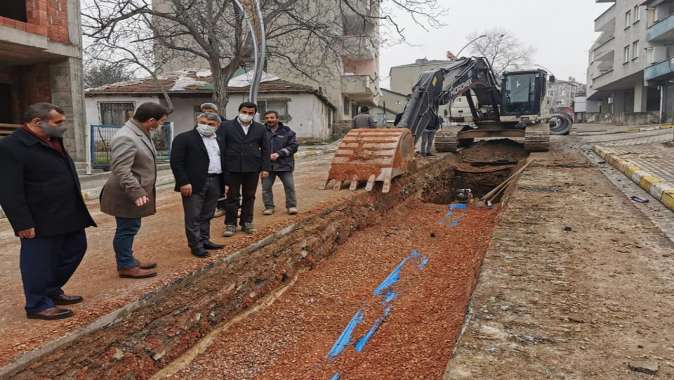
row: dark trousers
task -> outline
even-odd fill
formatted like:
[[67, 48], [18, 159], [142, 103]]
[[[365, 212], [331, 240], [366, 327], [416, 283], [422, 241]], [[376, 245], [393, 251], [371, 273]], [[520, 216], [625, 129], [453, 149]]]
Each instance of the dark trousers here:
[[424, 154], [428, 154], [432, 153], [433, 144], [435, 136], [437, 132], [436, 130], [425, 130], [422, 132], [421, 153]]
[[203, 188], [199, 193], [194, 193], [189, 197], [182, 197], [185, 220], [185, 231], [189, 247], [193, 249], [198, 248], [203, 248], [203, 245], [210, 240], [210, 221], [213, 217], [218, 201], [222, 191], [220, 177], [218, 176], [209, 176]]
[[20, 268], [26, 301], [25, 310], [29, 313], [36, 313], [55, 306], [51, 298], [63, 294], [62, 288], [71, 277], [79, 265], [87, 249], [87, 242], [85, 230], [53, 237], [37, 237], [33, 239], [21, 239]]
[[113, 248], [115, 252], [117, 267], [118, 270], [127, 269], [137, 266], [137, 263], [133, 255], [133, 244], [135, 237], [140, 229], [141, 225], [141, 218], [128, 218], [116, 217], [116, 223], [117, 227], [113, 241]]
[[254, 201], [258, 183], [259, 173], [255, 172], [245, 173], [229, 172], [229, 189], [227, 195], [225, 225], [237, 225], [237, 213], [240, 206], [241, 208], [240, 224], [249, 223], [253, 222]]
[[290, 208], [297, 207], [297, 203], [295, 189], [294, 180], [292, 171], [286, 171], [282, 172], [270, 172], [269, 176], [262, 179], [262, 192], [265, 209], [275, 209], [272, 190], [276, 177], [279, 177], [284, 187], [286, 208]]

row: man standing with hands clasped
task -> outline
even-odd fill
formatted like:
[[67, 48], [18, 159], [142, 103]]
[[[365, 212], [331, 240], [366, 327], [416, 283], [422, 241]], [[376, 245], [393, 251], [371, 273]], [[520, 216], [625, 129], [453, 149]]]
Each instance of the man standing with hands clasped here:
[[239, 107], [239, 116], [233, 120], [229, 121], [218, 129], [217, 134], [221, 141], [224, 157], [224, 171], [225, 183], [228, 187], [226, 203], [225, 231], [223, 236], [230, 237], [236, 233], [237, 219], [237, 212], [240, 204], [241, 208], [240, 223], [243, 231], [248, 234], [252, 234], [256, 232], [253, 222], [254, 201], [259, 177], [265, 178], [269, 175], [270, 167], [270, 152], [266, 129], [263, 125], [253, 121], [257, 111], [257, 104], [244, 101]]
[[54, 320], [68, 318], [74, 314], [70, 309], [56, 307], [83, 302], [83, 297], [64, 294], [62, 289], [78, 267], [87, 249], [86, 227], [95, 226], [82, 197], [79, 181], [74, 163], [64, 147], [62, 138], [66, 130], [64, 111], [55, 105], [47, 103], [39, 103], [28, 106], [23, 119], [24, 126], [0, 141], [0, 170], [3, 180], [0, 190], [0, 204], [17, 236], [21, 238], [20, 259], [20, 268], [26, 301], [25, 310], [29, 319]]
[[298, 150], [298, 145], [295, 132], [281, 122], [276, 111], [269, 111], [264, 114], [266, 124], [271, 153], [271, 170], [270, 175], [262, 180], [263, 198], [265, 208], [264, 215], [272, 215], [274, 212], [273, 187], [276, 177], [279, 177], [284, 186], [286, 205], [286, 209], [289, 215], [294, 215], [298, 213], [294, 181], [293, 177], [294, 163], [294, 155]]
[[178, 135], [174, 140], [171, 153], [171, 166], [176, 182], [175, 190], [181, 193], [185, 219], [185, 230], [189, 247], [194, 256], [202, 258], [210, 256], [207, 251], [221, 249], [225, 246], [210, 241], [210, 222], [214, 214], [218, 200], [224, 189], [222, 150], [222, 145], [216, 135], [216, 131], [220, 125], [220, 117], [214, 113], [203, 113], [197, 116], [197, 126], [192, 130]]
[[141, 262], [134, 258], [133, 251], [134, 238], [141, 228], [141, 218], [156, 214], [156, 181], [157, 177], [156, 156], [157, 152], [151, 137], [151, 131], [158, 128], [166, 122], [169, 112], [165, 107], [159, 104], [148, 102], [140, 105], [132, 117], [117, 133], [111, 141], [112, 158], [111, 167], [111, 174], [103, 188], [100, 197], [101, 211], [115, 217], [117, 226], [113, 242], [119, 276], [123, 278], [144, 278], [156, 276], [157, 272], [153, 270], [157, 265], [152, 262]]

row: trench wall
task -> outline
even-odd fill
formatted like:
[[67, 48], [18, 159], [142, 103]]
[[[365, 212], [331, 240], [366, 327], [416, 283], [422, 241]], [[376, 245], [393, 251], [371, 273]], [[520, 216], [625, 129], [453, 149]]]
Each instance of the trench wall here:
[[301, 271], [309, 270], [328, 257], [355, 232], [378, 222], [391, 209], [408, 198], [416, 196], [438, 176], [451, 171], [451, 161], [438, 157], [414, 173], [397, 180], [388, 194], [360, 192], [349, 200], [325, 209], [243, 250], [228, 256], [150, 294], [140, 301], [98, 321], [77, 333], [65, 343], [56, 344], [40, 353], [21, 358], [3, 369], [0, 377], [22, 379], [48, 378], [89, 379], [147, 379], [177, 358], [219, 325], [230, 320], [275, 290], [285, 285]]

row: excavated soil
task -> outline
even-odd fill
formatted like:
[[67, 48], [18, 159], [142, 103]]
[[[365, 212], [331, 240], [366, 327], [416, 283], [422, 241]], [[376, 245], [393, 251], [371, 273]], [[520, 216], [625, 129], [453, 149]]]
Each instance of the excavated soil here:
[[480, 165], [515, 164], [528, 156], [522, 144], [509, 139], [499, 139], [497, 140], [486, 140], [480, 141], [473, 145], [461, 151], [459, 155], [462, 162], [470, 164]]
[[[170, 370], [173, 379], [328, 379], [337, 374], [348, 379], [428, 379], [440, 377], [462, 326], [468, 302], [498, 214], [497, 209], [479, 209], [457, 210], [448, 217], [448, 205], [425, 203], [418, 198], [404, 203], [391, 212], [384, 222], [356, 233], [329, 258], [314, 270], [301, 274], [295, 284], [273, 304], [221, 331], [195, 359]], [[365, 334], [383, 314], [382, 298], [373, 294], [373, 290], [414, 250], [429, 260], [423, 270], [420, 258], [413, 259], [401, 272], [400, 279], [393, 287], [398, 296], [389, 304], [390, 312], [361, 352], [355, 352], [355, 339]], [[343, 352], [333, 360], [328, 360], [328, 353], [357, 310], [364, 311], [363, 322], [356, 327]]]

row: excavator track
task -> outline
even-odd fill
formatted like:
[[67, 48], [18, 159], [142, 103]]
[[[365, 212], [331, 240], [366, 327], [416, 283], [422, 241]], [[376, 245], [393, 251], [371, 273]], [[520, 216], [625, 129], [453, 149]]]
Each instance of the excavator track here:
[[526, 151], [531, 152], [545, 152], [549, 151], [550, 143], [550, 129], [549, 125], [545, 124], [536, 124], [538, 125], [527, 126], [525, 132], [525, 137], [524, 146]]

